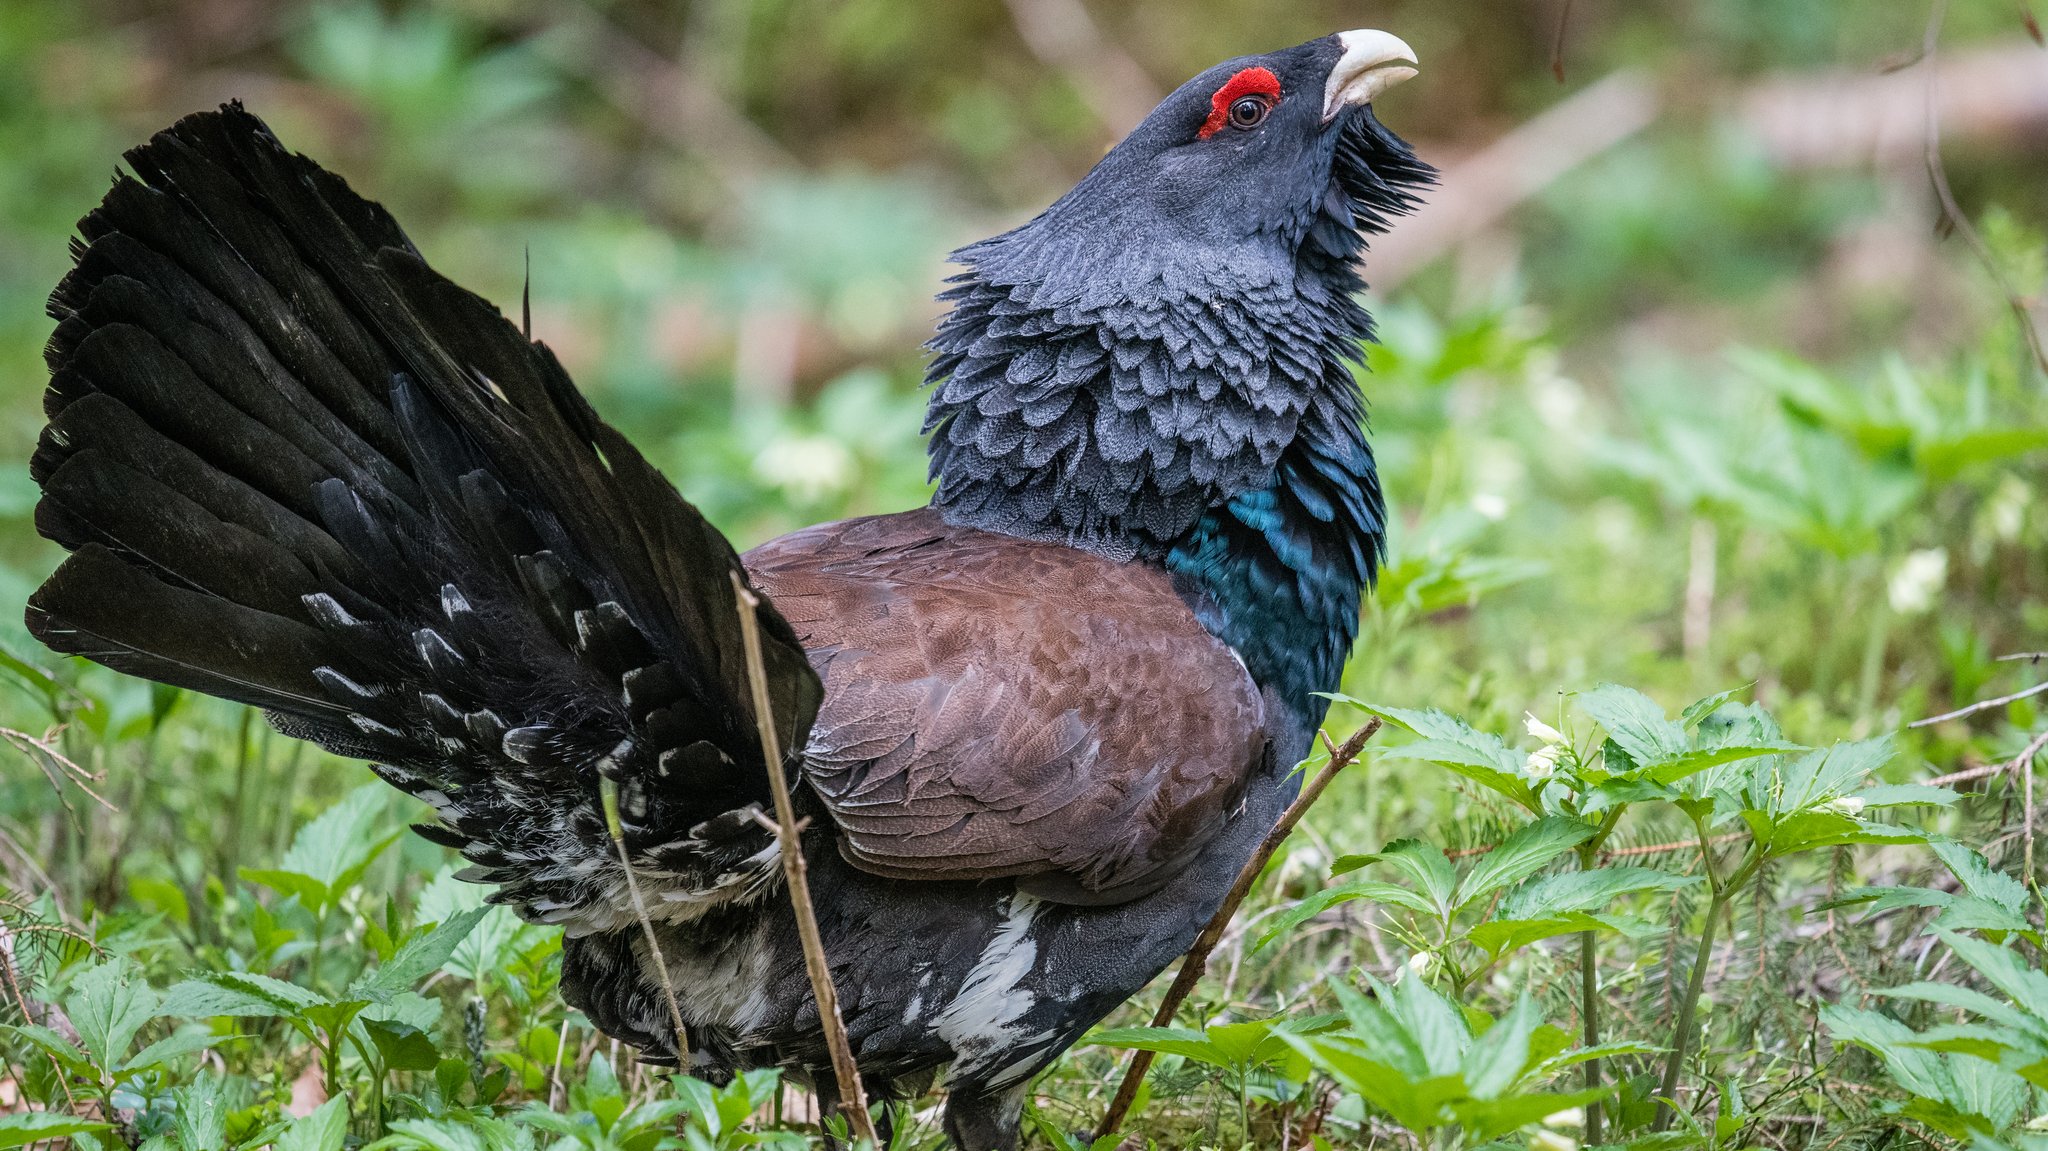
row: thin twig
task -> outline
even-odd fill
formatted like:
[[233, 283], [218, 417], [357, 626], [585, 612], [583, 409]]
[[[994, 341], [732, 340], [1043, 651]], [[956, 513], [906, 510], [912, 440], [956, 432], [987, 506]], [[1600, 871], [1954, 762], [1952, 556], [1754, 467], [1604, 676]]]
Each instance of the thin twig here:
[[2010, 770], [2021, 777], [2023, 784], [2023, 826], [2024, 830], [2023, 851], [2023, 872], [2027, 883], [2031, 888], [2036, 884], [2033, 779], [2032, 761], [2048, 744], [2048, 728], [2044, 728], [2009, 765]]
[[[1302, 789], [1239, 872], [1220, 907], [1197, 936], [1153, 1018], [1152, 1027], [1170, 1026], [1179, 1008], [1203, 975], [1209, 955], [1221, 940], [1237, 910], [1279, 846], [1340, 771], [1355, 761], [1366, 743], [1383, 725], [1375, 716], [1333, 751], [1328, 762]], [[1156, 1053], [1142, 1050], [1134, 1052], [1119, 1088], [1097, 1130], [1098, 1135], [1120, 1130]]]
[[1561, 85], [1565, 83], [1564, 49], [1566, 34], [1572, 8], [1572, 0], [1563, 0], [1556, 23], [1551, 56], [1551, 71], [1556, 82]]
[[607, 827], [625, 878], [631, 903], [647, 943], [675, 1032], [675, 1048], [680, 1066], [686, 1071], [690, 1063], [690, 1047], [685, 1023], [673, 985], [671, 975], [645, 904], [626, 848], [619, 811], [616, 782], [604, 776], [600, 781], [600, 795]]
[[879, 1146], [857, 1064], [854, 1060], [808, 888], [807, 869], [800, 842], [801, 825], [795, 814], [774, 721], [758, 623], [759, 598], [748, 587], [738, 569], [730, 575], [736, 595], [759, 738], [776, 811], [775, 832], [807, 967], [840, 1096], [840, 1106], [857, 1137]]
[[1926, 781], [1929, 786], [1946, 787], [1956, 783], [1972, 781], [2005, 772], [2009, 766], [2002, 761], [1997, 763], [1979, 765], [1963, 769]]
[[1990, 274], [2014, 314], [2036, 364], [2044, 373], [2048, 373], [2048, 350], [2035, 323], [2029, 302], [2015, 288], [1992, 252], [1961, 209], [1952, 192], [1942, 159], [1936, 61], [1940, 35], [1947, 10], [1947, 0], [1933, 0], [1923, 37], [1921, 63], [1927, 70], [1925, 109], [1925, 167], [1941, 208], [1943, 226], [1961, 235]]
[[1911, 728], [1924, 727], [1950, 720], [1961, 718], [2024, 699], [2043, 692], [2048, 692], [2048, 680], [2007, 695], [1976, 702], [1950, 712], [1914, 721], [1907, 726]]

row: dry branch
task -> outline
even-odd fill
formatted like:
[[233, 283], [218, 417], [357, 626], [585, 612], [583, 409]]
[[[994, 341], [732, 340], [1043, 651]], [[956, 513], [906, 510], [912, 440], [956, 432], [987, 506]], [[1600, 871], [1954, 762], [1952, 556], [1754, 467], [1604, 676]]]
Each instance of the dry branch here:
[[795, 815], [774, 722], [758, 624], [759, 601], [736, 569], [730, 574], [736, 596], [759, 736], [776, 812], [774, 826], [791, 903], [795, 913], [809, 979], [813, 989], [840, 1096], [840, 1106], [857, 1137], [876, 1147], [880, 1143], [869, 1112], [860, 1074], [850, 1046], [808, 888], [806, 866], [800, 842], [801, 825]]
[[[1178, 1010], [1203, 975], [1208, 957], [1219, 943], [1235, 913], [1277, 849], [1340, 771], [1356, 760], [1364, 746], [1383, 725], [1375, 716], [1333, 751], [1326, 765], [1305, 785], [1242, 868], [1220, 907], [1196, 938], [1152, 1020], [1152, 1027], [1170, 1027]], [[1098, 1129], [1098, 1135], [1119, 1130], [1157, 1053], [1142, 1050], [1135, 1051], [1116, 1094]]]

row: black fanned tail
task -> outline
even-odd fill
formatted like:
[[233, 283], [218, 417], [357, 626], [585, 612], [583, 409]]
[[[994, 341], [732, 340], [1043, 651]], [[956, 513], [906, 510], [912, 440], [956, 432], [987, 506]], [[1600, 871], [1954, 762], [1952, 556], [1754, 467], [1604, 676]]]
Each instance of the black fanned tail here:
[[[471, 872], [524, 914], [582, 933], [615, 929], [631, 918], [600, 802], [600, 777], [616, 781], [629, 847], [658, 919], [682, 918], [770, 883], [764, 839], [747, 812], [767, 800], [729, 574], [741, 569], [731, 547], [617, 431], [599, 420], [553, 358], [483, 301], [434, 273], [387, 214], [309, 160], [287, 152], [260, 121], [234, 105], [186, 119], [127, 156], [132, 169], [81, 224], [76, 268], [53, 293], [47, 426], [33, 460], [39, 530], [74, 553], [29, 601], [28, 626], [47, 645], [134, 674], [265, 708], [281, 731], [378, 764], [385, 779], [434, 805], [445, 826], [424, 830], [479, 865]], [[801, 748], [821, 692], [798, 643], [773, 608], [763, 611], [769, 672], [785, 747]]]

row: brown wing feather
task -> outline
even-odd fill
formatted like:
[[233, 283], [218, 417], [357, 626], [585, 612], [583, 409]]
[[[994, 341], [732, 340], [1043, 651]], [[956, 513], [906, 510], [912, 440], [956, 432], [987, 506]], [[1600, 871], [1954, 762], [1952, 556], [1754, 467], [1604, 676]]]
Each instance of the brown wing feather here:
[[769, 543], [744, 557], [750, 572], [793, 626], [825, 684], [825, 698], [807, 749], [809, 779], [843, 829], [843, 852], [859, 867], [888, 876], [927, 879], [1022, 877], [1025, 890], [1063, 902], [1108, 903], [1134, 898], [1163, 882], [1226, 822], [1266, 744], [1261, 697], [1235, 654], [1204, 630], [1158, 568], [1116, 563], [1073, 549], [949, 526], [927, 510], [823, 525]]

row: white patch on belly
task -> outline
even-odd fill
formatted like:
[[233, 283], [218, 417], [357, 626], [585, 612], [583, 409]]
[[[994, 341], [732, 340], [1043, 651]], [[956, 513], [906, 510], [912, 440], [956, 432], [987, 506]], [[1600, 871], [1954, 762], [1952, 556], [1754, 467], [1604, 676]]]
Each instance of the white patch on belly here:
[[1037, 943], [1028, 936], [1041, 906], [1040, 900], [1018, 892], [1009, 898], [1004, 918], [954, 998], [936, 1018], [933, 1030], [955, 1050], [956, 1062], [948, 1074], [949, 1080], [987, 1070], [996, 1060], [1022, 1042], [1029, 1042], [1018, 1023], [1036, 1003], [1036, 997], [1019, 986], [1032, 970], [1037, 954]]

